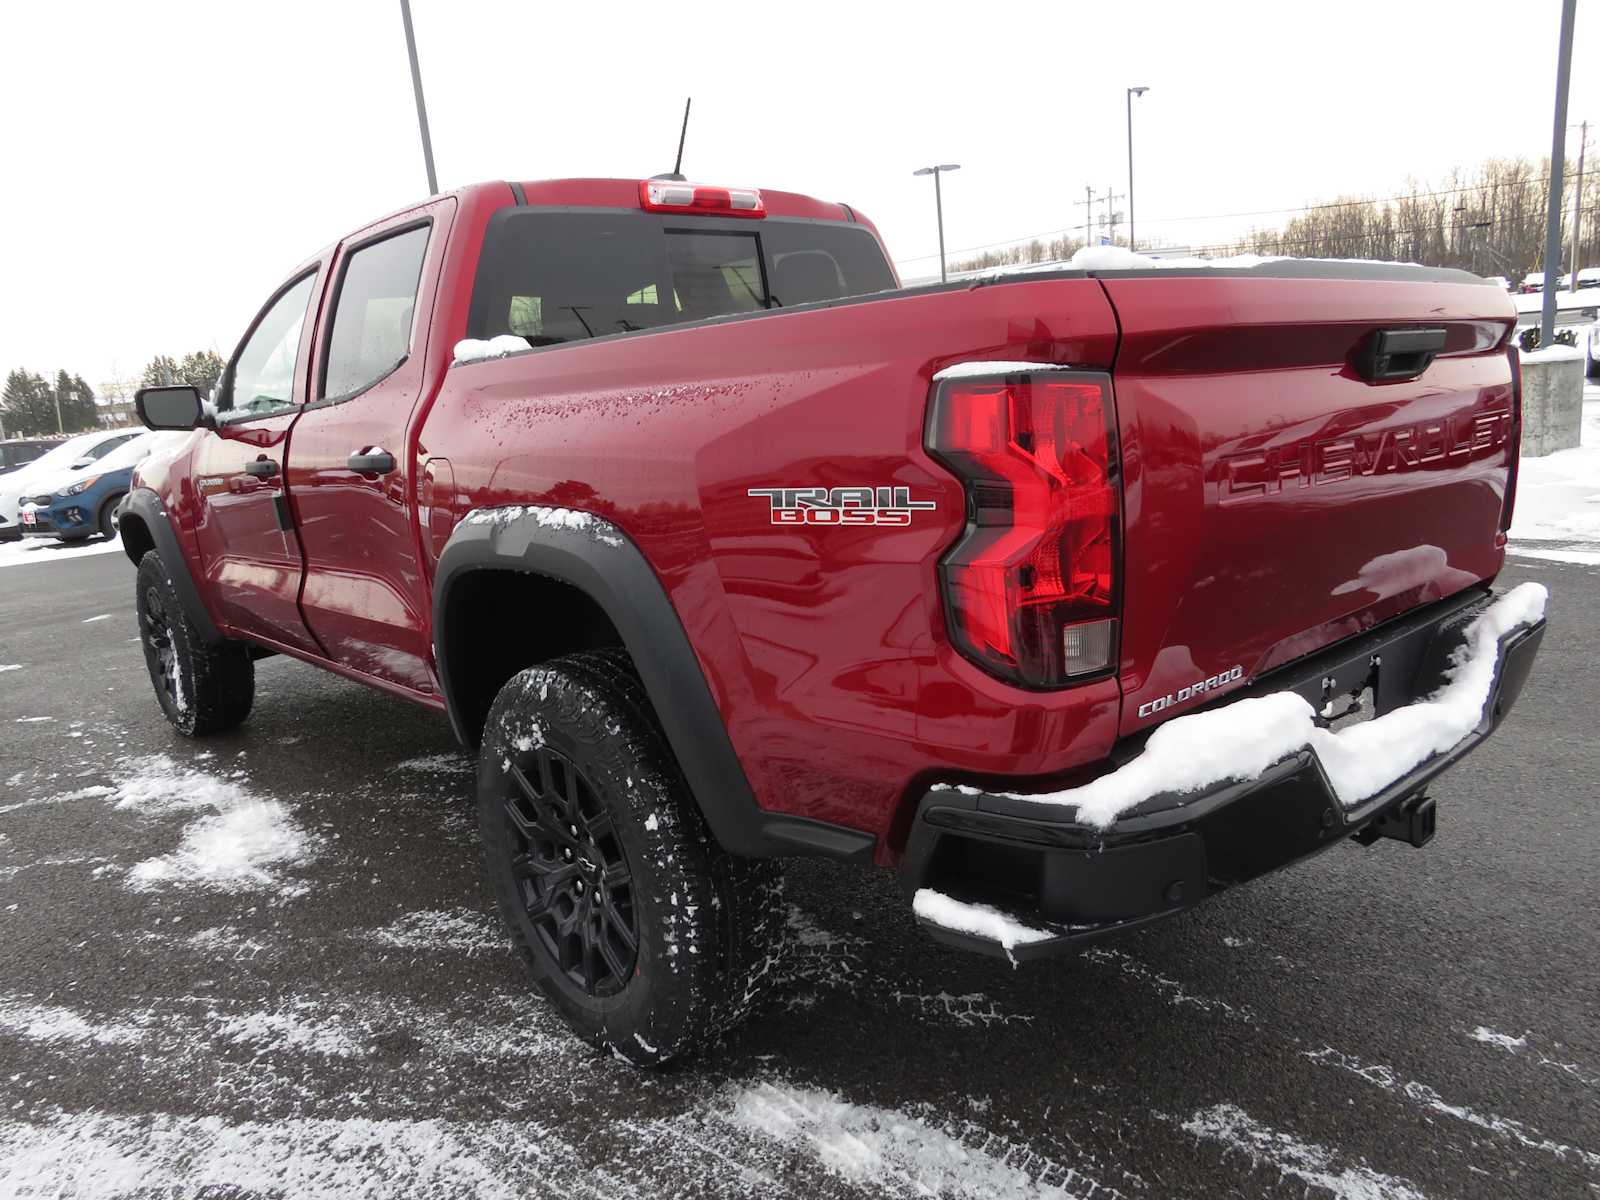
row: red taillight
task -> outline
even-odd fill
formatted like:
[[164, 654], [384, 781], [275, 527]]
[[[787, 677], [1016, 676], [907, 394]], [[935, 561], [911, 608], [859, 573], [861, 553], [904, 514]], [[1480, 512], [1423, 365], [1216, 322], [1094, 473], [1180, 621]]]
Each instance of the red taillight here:
[[752, 189], [719, 187], [667, 180], [645, 180], [640, 183], [640, 203], [644, 210], [743, 217], [764, 217], [765, 210], [760, 191]]
[[1520, 365], [1520, 352], [1514, 337], [1507, 348], [1512, 378], [1512, 403], [1511, 426], [1508, 441], [1508, 475], [1500, 525], [1502, 533], [1508, 532], [1512, 522], [1520, 456], [1520, 441], [1522, 418], [1522, 383]]
[[938, 385], [930, 413], [927, 439], [930, 452], [954, 471], [967, 486], [969, 524], [964, 536], [940, 563], [949, 623], [957, 647], [993, 674], [1028, 687], [1052, 687], [1112, 669], [1116, 660], [1119, 553], [1116, 434], [1109, 379], [1106, 375], [1043, 369], [1036, 373], [948, 380]]

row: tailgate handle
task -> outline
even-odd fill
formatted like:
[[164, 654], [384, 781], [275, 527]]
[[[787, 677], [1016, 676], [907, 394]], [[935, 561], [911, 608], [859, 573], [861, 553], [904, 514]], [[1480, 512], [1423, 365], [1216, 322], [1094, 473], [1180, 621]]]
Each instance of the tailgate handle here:
[[1376, 330], [1358, 345], [1352, 364], [1360, 376], [1370, 381], [1411, 379], [1421, 375], [1428, 367], [1437, 353], [1445, 348], [1447, 330], [1438, 327]]

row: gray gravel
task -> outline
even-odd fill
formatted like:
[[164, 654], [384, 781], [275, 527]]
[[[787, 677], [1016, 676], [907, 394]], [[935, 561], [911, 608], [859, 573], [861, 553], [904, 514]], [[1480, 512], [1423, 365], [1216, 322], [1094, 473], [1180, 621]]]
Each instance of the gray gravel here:
[[[442, 719], [284, 658], [260, 663], [257, 710], [242, 731], [197, 745], [171, 733], [152, 699], [134, 634], [130, 565], [115, 554], [0, 570], [0, 667], [0, 761], [0, 1195], [413, 1196], [969, 1195], [1479, 1197], [1600, 1195], [1600, 992], [1596, 986], [1596, 701], [1600, 696], [1600, 570], [1515, 561], [1503, 581], [1537, 578], [1552, 587], [1552, 629], [1517, 712], [1486, 747], [1440, 782], [1440, 834], [1429, 849], [1347, 846], [1222, 898], [1188, 916], [1078, 957], [1018, 971], [927, 942], [888, 875], [800, 862], [788, 874], [799, 951], [777, 1004], [706, 1058], [665, 1074], [648, 1075], [573, 1043], [507, 952], [478, 876], [466, 763]], [[183, 850], [228, 816], [301, 837], [300, 855], [216, 887], [185, 880]], [[175, 775], [215, 804], [186, 808], [139, 798], [139, 784]]]

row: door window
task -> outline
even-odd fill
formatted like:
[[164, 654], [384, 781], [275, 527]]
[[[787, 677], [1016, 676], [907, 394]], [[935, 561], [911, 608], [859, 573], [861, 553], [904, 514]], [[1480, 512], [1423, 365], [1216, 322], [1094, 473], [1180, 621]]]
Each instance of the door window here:
[[219, 410], [241, 420], [283, 411], [293, 406], [295, 372], [303, 324], [316, 279], [314, 273], [294, 283], [269, 307], [236, 355], [218, 405]]
[[370, 387], [391, 373], [409, 354], [416, 296], [429, 230], [426, 225], [399, 233], [356, 250], [347, 258], [328, 343], [322, 395], [329, 398], [346, 398]]

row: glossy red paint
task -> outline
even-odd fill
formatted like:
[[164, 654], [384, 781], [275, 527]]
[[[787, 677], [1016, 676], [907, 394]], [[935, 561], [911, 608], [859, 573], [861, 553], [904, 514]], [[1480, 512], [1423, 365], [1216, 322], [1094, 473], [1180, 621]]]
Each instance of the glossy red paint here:
[[[1501, 346], [1514, 321], [1495, 289], [1467, 285], [1184, 276], [1108, 279], [1104, 285], [1120, 317], [1123, 337], [1115, 374], [1124, 470], [1126, 596], [1122, 643], [1123, 733], [1175, 716], [1183, 707], [1139, 715], [1140, 707], [1209, 676], [1243, 667], [1234, 689], [1272, 668], [1409, 609], [1498, 574], [1505, 554], [1495, 538], [1514, 448], [1510, 375]], [[1378, 327], [1426, 323], [1447, 329], [1446, 349], [1421, 378], [1391, 383], [1367, 383], [1347, 363], [1355, 346]]]
[[[450, 529], [472, 508], [532, 502], [589, 511], [618, 525], [648, 557], [683, 623], [760, 805], [877, 833], [880, 861], [893, 860], [906, 798], [932, 777], [1054, 779], [1103, 761], [1118, 737], [1149, 722], [1136, 716], [1140, 700], [1240, 663], [1245, 678], [1432, 596], [1494, 575], [1501, 561], [1494, 539], [1512, 451], [1495, 437], [1511, 391], [1503, 343], [1510, 303], [1493, 289], [1297, 280], [1016, 278], [983, 286], [893, 293], [825, 308], [771, 311], [454, 366], [488, 218], [515, 200], [510, 185], [482, 184], [386, 218], [344, 240], [325, 260], [328, 281], [357, 242], [424, 217], [433, 221], [408, 360], [361, 395], [251, 427], [276, 450], [288, 434], [286, 484], [299, 539], [238, 591], [215, 495], [195, 492], [206, 472], [231, 479], [248, 439], [199, 433], [195, 460], [149, 471], [196, 555], [206, 602], [221, 627], [434, 707], [440, 704], [431, 653], [431, 572]], [[952, 647], [941, 602], [937, 565], [968, 520], [963, 485], [923, 449], [934, 372], [974, 359], [1041, 362], [1112, 372], [1124, 494], [1122, 663], [1116, 675], [1058, 691], [1026, 691], [988, 675]], [[752, 488], [896, 486], [937, 505], [901, 527], [777, 526]], [[1446, 324], [1448, 351], [1417, 381], [1371, 386], [1344, 365], [1352, 343], [1378, 323]], [[561, 180], [521, 184], [529, 204], [638, 207], [638, 180]], [[761, 189], [769, 216], [871, 223], [841, 206]], [[347, 469], [346, 456], [372, 444], [394, 452], [395, 474], [368, 480]], [[303, 383], [318, 377], [331, 304], [325, 297], [298, 372]], [[1357, 470], [1406, 431], [1417, 453], [1394, 470]], [[1385, 565], [1384, 556], [1421, 545], [1439, 553]]]
[[[988, 358], [1109, 366], [1115, 346], [1115, 322], [1100, 285], [1084, 278], [892, 297], [814, 311], [774, 311], [746, 319], [558, 349], [452, 368], [421, 432], [430, 452], [450, 459], [457, 488], [471, 507], [533, 502], [593, 511], [618, 525], [640, 546], [664, 583], [700, 659], [746, 772], [765, 807], [884, 833], [914, 777], [932, 770], [1041, 775], [1103, 758], [1116, 734], [1117, 689], [1114, 679], [1057, 694], [1022, 692], [986, 675], [955, 652], [944, 632], [936, 562], [966, 525], [961, 484], [923, 450], [923, 425], [933, 372], [955, 361]], [[779, 527], [770, 523], [769, 505], [749, 488], [793, 486], [902, 486], [939, 507], [900, 528]]]

